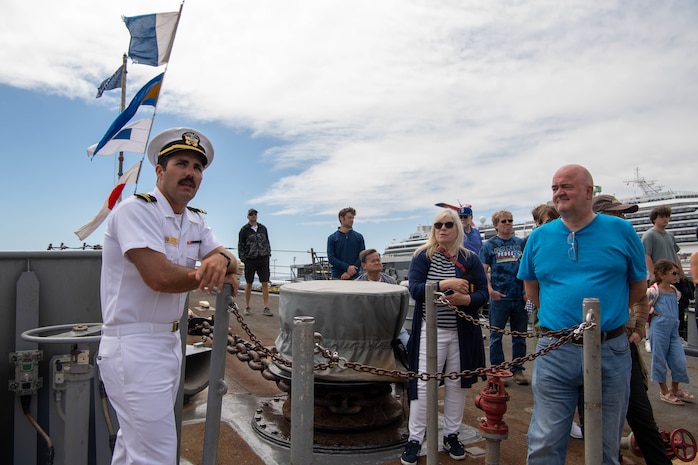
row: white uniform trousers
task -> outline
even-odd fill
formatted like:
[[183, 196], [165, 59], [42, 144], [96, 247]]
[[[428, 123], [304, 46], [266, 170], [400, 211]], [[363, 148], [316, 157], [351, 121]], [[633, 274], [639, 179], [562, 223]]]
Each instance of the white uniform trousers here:
[[118, 431], [111, 465], [177, 465], [177, 436], [174, 412], [174, 407], [180, 382], [182, 354], [180, 333], [167, 331], [148, 334], [135, 334], [118, 336], [102, 335], [97, 361], [109, 400], [117, 415], [120, 427]]

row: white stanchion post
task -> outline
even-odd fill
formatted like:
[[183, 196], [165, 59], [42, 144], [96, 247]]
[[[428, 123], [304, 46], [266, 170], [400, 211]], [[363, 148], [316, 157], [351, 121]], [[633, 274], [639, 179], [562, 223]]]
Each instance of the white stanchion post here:
[[583, 321], [596, 323], [596, 327], [591, 330], [585, 330], [583, 338], [584, 395], [584, 421], [585, 463], [590, 464], [599, 464], [603, 462], [602, 398], [601, 341], [600, 305], [599, 299], [591, 298], [584, 298], [583, 303]]

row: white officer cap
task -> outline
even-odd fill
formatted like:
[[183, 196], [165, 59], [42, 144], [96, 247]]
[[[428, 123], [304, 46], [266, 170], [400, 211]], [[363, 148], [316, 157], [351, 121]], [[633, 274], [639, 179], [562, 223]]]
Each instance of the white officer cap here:
[[196, 129], [180, 127], [168, 129], [160, 133], [153, 138], [150, 143], [147, 150], [149, 159], [153, 166], [157, 165], [160, 158], [168, 156], [180, 151], [188, 151], [197, 153], [201, 156], [204, 169], [211, 165], [214, 155], [213, 147], [209, 139]]

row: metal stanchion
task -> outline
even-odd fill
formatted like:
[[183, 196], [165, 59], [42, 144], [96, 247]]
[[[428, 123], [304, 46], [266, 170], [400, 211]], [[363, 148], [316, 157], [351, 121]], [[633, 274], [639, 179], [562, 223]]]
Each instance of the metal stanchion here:
[[[436, 287], [435, 283], [427, 283], [425, 290], [426, 334], [426, 372], [432, 375], [438, 371], [437, 362], [437, 313], [434, 301], [434, 295]], [[438, 465], [438, 386], [436, 378], [427, 380], [427, 394], [426, 398], [427, 408], [427, 426], [426, 431], [427, 453], [427, 465]]]
[[228, 332], [230, 317], [228, 310], [228, 302], [232, 300], [232, 285], [224, 284], [223, 289], [218, 294], [216, 304], [212, 351], [211, 350], [210, 372], [205, 427], [202, 465], [215, 465], [217, 461], [218, 446], [221, 418], [222, 398], [227, 392], [228, 388], [224, 379], [225, 371], [225, 363], [227, 355]]
[[586, 297], [583, 301], [583, 321], [596, 323], [596, 327], [590, 330], [585, 330], [583, 337], [584, 396], [584, 423], [585, 463], [590, 464], [600, 464], [603, 460], [602, 400], [601, 342], [600, 305], [599, 299]]
[[294, 317], [292, 340], [293, 366], [291, 384], [291, 465], [310, 465], [313, 461], [314, 393], [314, 318], [309, 316]]

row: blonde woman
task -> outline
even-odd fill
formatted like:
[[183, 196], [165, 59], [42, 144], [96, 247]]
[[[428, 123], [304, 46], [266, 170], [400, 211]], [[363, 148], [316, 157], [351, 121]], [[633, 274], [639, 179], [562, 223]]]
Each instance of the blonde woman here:
[[[408, 276], [410, 293], [415, 302], [412, 330], [408, 348], [409, 369], [414, 371], [426, 372], [426, 326], [423, 322], [426, 283], [435, 283], [437, 291], [446, 293], [449, 303], [477, 319], [479, 308], [488, 300], [487, 279], [479, 257], [463, 247], [463, 228], [456, 210], [444, 209], [437, 214], [427, 243], [415, 251], [410, 267]], [[437, 310], [437, 366], [445, 372], [470, 370], [485, 366], [485, 359], [481, 328], [459, 317], [446, 305], [438, 305]], [[477, 376], [468, 378], [445, 379], [443, 435], [444, 448], [454, 460], [465, 459], [465, 450], [458, 437], [466, 399], [465, 388], [470, 388], [477, 380]], [[426, 381], [411, 380], [408, 385], [408, 393], [410, 401], [409, 439], [401, 458], [402, 465], [411, 465], [417, 462], [426, 431]]]

